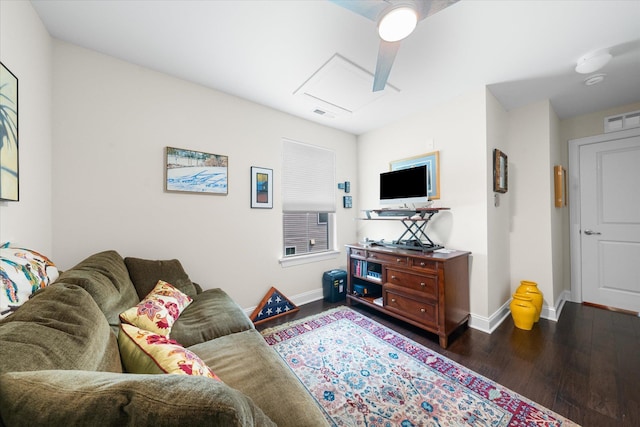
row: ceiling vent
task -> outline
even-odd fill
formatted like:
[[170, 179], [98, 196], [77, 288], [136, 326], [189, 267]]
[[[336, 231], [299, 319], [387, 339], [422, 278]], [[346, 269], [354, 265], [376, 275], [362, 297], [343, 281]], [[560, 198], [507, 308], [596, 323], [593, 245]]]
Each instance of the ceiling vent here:
[[371, 88], [373, 84], [374, 75], [336, 53], [292, 94], [306, 102], [310, 107], [311, 111], [328, 117], [332, 117], [348, 115], [383, 97], [400, 91], [399, 89], [387, 83], [385, 90], [372, 93]]
[[634, 128], [640, 127], [640, 110], [630, 112], [619, 115], [605, 117], [604, 122], [604, 131], [605, 133]]

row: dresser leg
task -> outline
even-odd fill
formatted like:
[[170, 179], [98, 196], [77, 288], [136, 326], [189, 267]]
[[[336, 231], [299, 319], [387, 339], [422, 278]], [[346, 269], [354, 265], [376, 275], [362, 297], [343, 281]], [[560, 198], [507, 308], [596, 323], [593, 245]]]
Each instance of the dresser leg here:
[[448, 345], [448, 338], [445, 334], [445, 336], [439, 336], [439, 343], [441, 347], [441, 348], [446, 349]]

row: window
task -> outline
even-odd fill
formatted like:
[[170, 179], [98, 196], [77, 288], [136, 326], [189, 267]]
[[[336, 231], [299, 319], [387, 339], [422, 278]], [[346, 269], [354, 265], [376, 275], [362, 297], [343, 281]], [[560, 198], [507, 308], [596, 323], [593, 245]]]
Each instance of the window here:
[[335, 153], [330, 150], [289, 140], [283, 140], [283, 171], [282, 175], [283, 213], [283, 251], [284, 257], [289, 257], [333, 251], [333, 232], [335, 220], [334, 212], [336, 208], [335, 197]]

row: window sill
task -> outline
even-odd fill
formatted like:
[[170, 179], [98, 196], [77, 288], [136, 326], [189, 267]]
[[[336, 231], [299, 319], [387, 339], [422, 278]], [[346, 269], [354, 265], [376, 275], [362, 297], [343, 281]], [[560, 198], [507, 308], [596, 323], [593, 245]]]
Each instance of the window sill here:
[[279, 261], [282, 267], [288, 267], [305, 264], [336, 258], [342, 253], [336, 250], [332, 250], [332, 251], [294, 256], [283, 258]]

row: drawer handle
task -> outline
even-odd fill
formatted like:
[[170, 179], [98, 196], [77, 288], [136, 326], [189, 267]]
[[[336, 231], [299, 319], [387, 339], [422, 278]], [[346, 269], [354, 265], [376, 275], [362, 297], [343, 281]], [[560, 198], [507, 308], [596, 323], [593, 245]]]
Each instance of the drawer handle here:
[[396, 280], [398, 278], [394, 275], [392, 275], [391, 278], [392, 280]]
[[376, 258], [376, 255], [374, 254], [372, 254], [368, 257], [372, 258]]
[[426, 265], [425, 262], [420, 262], [420, 266], [424, 267]]
[[391, 302], [395, 303], [397, 301], [395, 300], [397, 299], [393, 298], [392, 297]]
[[421, 308], [420, 311], [421, 313], [425, 313], [427, 311], [423, 308]]
[[423, 289], [425, 286], [426, 286], [424, 282], [421, 282], [420, 285]]
[[397, 261], [399, 263], [403, 260], [401, 258], [397, 258], [396, 262]]

